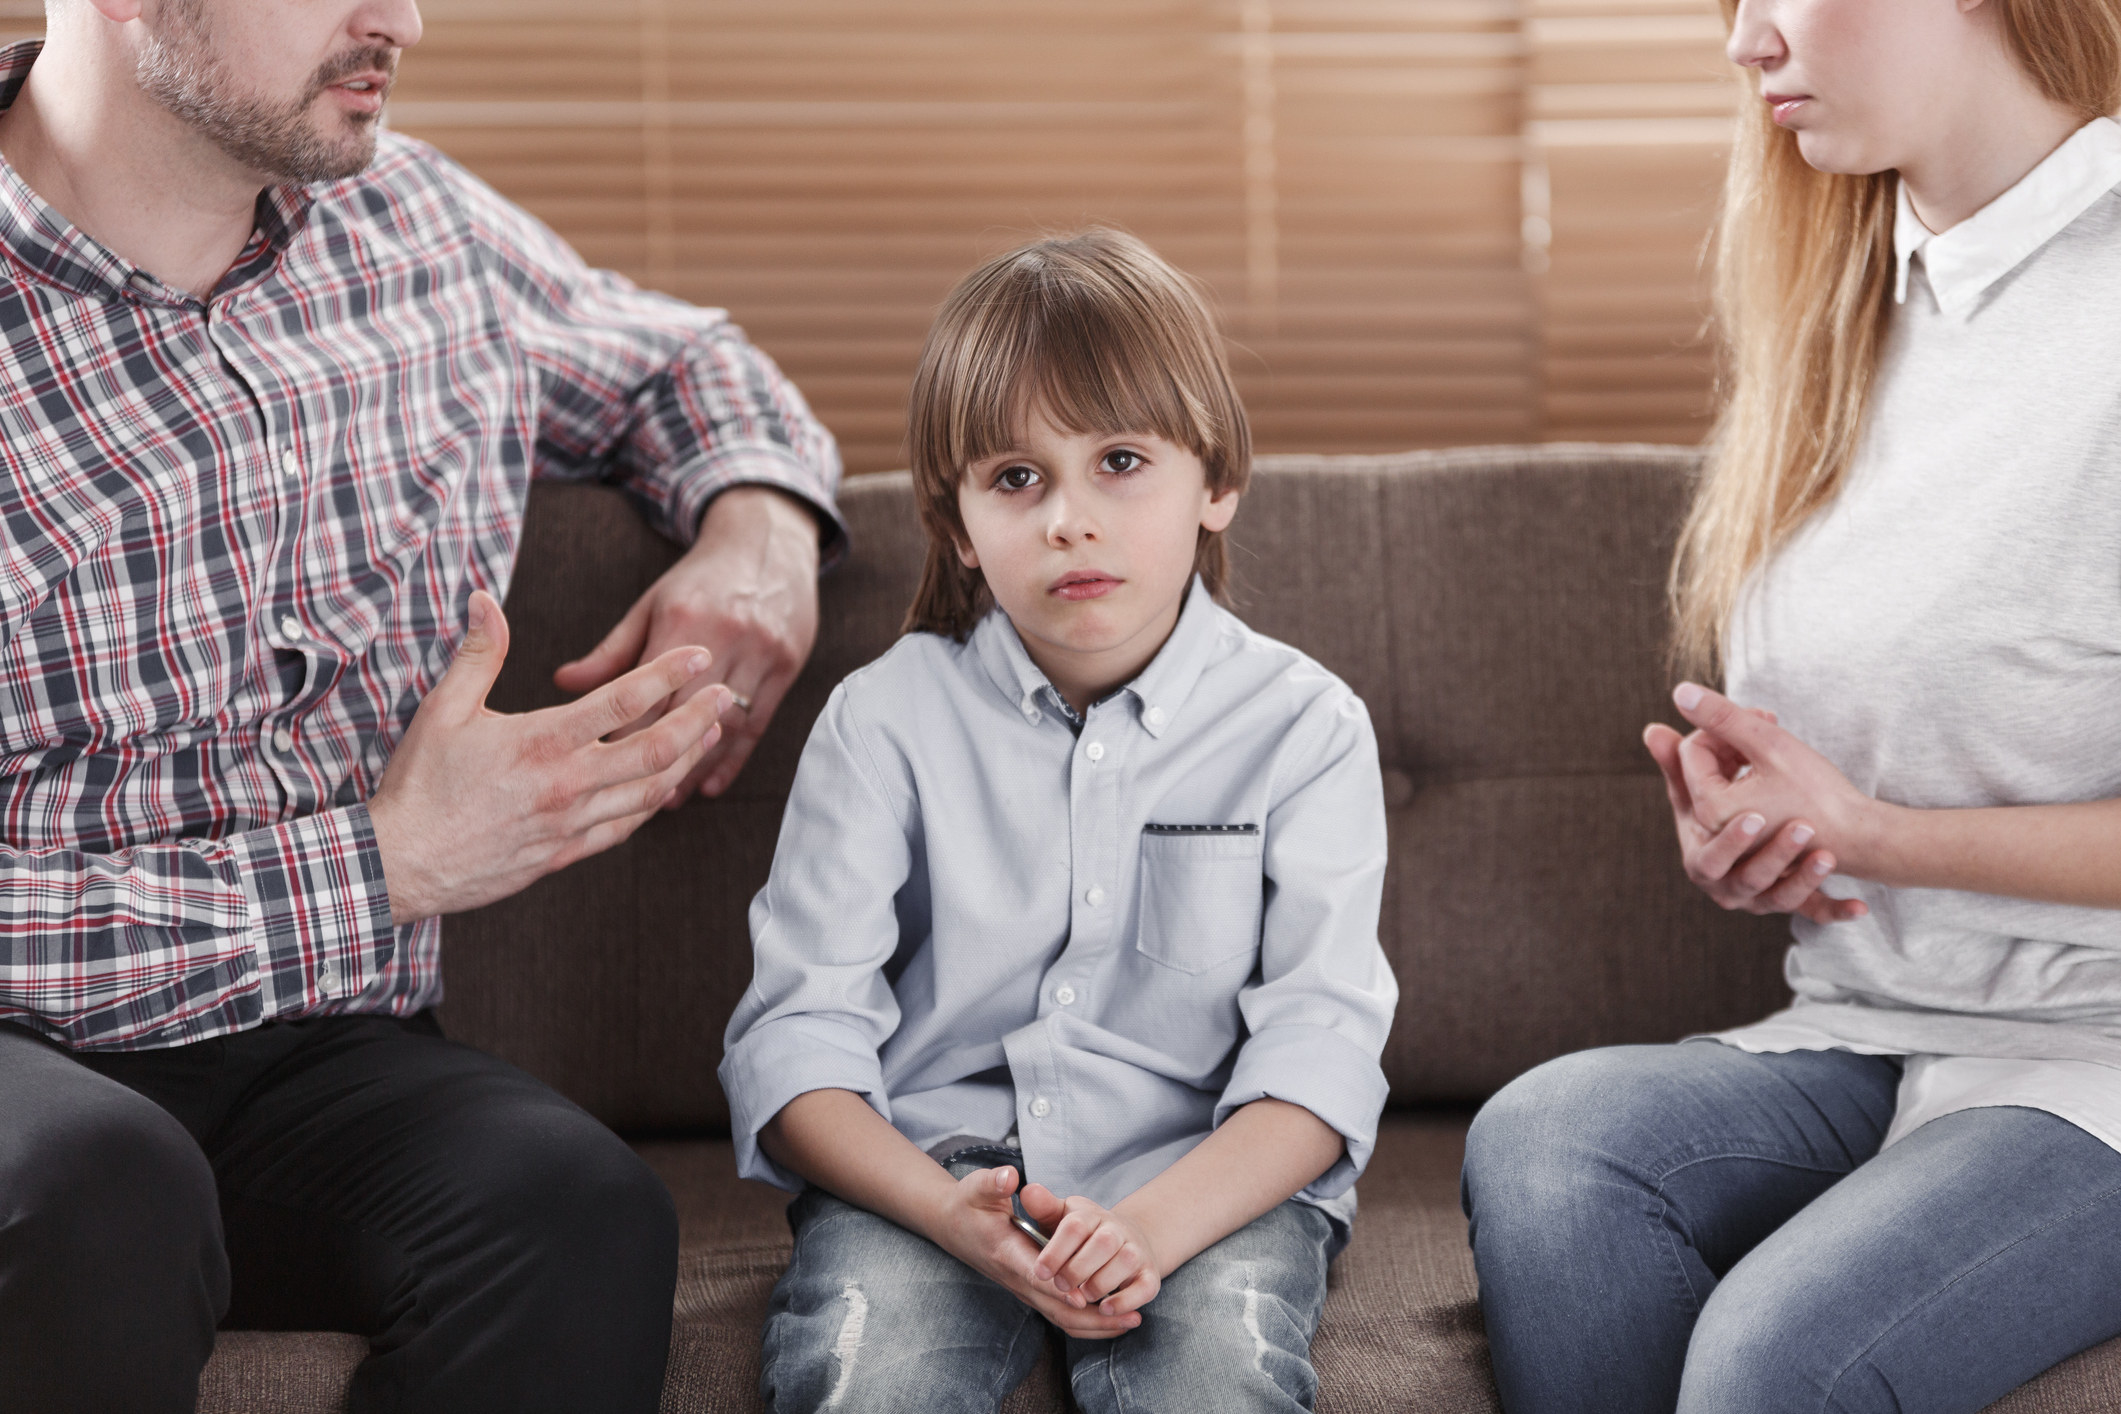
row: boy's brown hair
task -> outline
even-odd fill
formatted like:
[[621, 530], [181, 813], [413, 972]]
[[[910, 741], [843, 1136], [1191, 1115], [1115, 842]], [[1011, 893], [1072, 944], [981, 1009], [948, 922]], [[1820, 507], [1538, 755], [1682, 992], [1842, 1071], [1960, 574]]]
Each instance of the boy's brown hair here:
[[[1144, 243], [1119, 231], [1093, 227], [1074, 235], [1043, 239], [987, 262], [961, 282], [943, 304], [928, 337], [914, 381], [909, 408], [910, 457], [916, 497], [929, 545], [921, 583], [903, 628], [964, 639], [992, 603], [982, 572], [962, 565], [956, 548], [967, 540], [957, 498], [963, 475], [974, 462], [1011, 450], [1028, 416], [1039, 409], [1065, 430], [1103, 435], [1151, 432], [1198, 455], [1212, 496], [1245, 489], [1250, 467], [1250, 435], [1213, 315], [1198, 288]], [[1194, 569], [1218, 600], [1226, 596], [1227, 558], [1220, 532], [1198, 531]]]

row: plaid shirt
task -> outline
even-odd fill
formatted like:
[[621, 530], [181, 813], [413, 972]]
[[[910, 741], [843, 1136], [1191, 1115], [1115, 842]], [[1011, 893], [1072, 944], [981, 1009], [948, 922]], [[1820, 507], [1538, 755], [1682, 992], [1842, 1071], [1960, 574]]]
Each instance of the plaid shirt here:
[[[72, 227], [0, 162], [0, 1016], [74, 1047], [129, 1049], [177, 1045], [300, 1014], [415, 1011], [440, 999], [439, 919], [395, 929], [366, 802], [418, 703], [450, 663], [473, 589], [506, 594], [530, 476], [607, 479], [634, 493], [667, 535], [689, 542], [711, 497], [734, 484], [772, 484], [815, 505], [838, 542], [836, 447], [794, 389], [719, 311], [692, 308], [589, 268], [551, 232], [432, 149], [385, 132], [374, 165], [353, 180], [262, 193], [253, 237], [209, 300], [167, 286]], [[12, 102], [40, 49], [35, 41], [0, 49], [0, 108]]]

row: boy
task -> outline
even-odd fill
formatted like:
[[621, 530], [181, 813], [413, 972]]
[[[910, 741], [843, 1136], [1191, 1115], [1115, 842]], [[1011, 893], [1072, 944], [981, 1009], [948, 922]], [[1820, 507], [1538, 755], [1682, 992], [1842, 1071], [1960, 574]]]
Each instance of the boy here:
[[730, 1025], [723, 1069], [742, 1172], [803, 1191], [789, 1210], [797, 1248], [767, 1318], [762, 1394], [772, 1410], [992, 1410], [1031, 1367], [1048, 1321], [1065, 1332], [1075, 1397], [1086, 1411], [1310, 1408], [1316, 1387], [1307, 1352], [1387, 1090], [1378, 1062], [1397, 992], [1375, 935], [1386, 847], [1377, 752], [1365, 710], [1344, 684], [1295, 651], [1252, 633], [1214, 601], [1227, 575], [1222, 544], [1249, 469], [1249, 437], [1210, 315], [1186, 280], [1131, 237], [1098, 231], [1028, 246], [973, 273], [938, 314], [913, 390], [913, 466], [931, 549], [905, 639], [834, 692], [804, 752], [769, 883], [752, 906], [756, 977]]

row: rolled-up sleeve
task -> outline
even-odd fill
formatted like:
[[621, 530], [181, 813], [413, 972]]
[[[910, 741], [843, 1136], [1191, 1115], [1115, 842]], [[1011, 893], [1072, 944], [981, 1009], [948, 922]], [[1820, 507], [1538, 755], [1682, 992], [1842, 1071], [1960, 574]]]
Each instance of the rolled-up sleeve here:
[[845, 530], [834, 501], [842, 469], [835, 441], [781, 370], [719, 309], [699, 307], [639, 287], [611, 272], [591, 268], [557, 235], [438, 153], [434, 159], [455, 185], [452, 193], [495, 273], [511, 336], [525, 349], [539, 374], [541, 400], [534, 472], [542, 477], [609, 479], [637, 498], [668, 537], [690, 545], [708, 505], [721, 491], [747, 485], [773, 487], [807, 504], [818, 518], [825, 563], [844, 552]]
[[884, 971], [900, 942], [896, 899], [909, 878], [916, 824], [912, 792], [879, 772], [854, 723], [846, 683], [829, 700], [805, 747], [786, 810], [769, 879], [750, 907], [755, 974], [728, 1027], [719, 1077], [729, 1103], [739, 1172], [794, 1191], [802, 1181], [768, 1160], [758, 1147], [758, 1133], [790, 1100], [815, 1089], [843, 1089], [861, 1094], [888, 1121], [891, 1117], [878, 1051], [899, 1025], [900, 1010]]
[[1298, 1196], [1321, 1201], [1343, 1194], [1370, 1160], [1388, 1088], [1380, 1062], [1397, 998], [1397, 986], [1376, 935], [1387, 856], [1382, 784], [1374, 735], [1361, 701], [1343, 688], [1316, 701], [1291, 731], [1264, 835], [1265, 902], [1258, 976], [1238, 998], [1248, 1032], [1214, 1113], [1217, 1126], [1244, 1104], [1271, 1097], [1304, 1107], [1344, 1136], [1346, 1153]]

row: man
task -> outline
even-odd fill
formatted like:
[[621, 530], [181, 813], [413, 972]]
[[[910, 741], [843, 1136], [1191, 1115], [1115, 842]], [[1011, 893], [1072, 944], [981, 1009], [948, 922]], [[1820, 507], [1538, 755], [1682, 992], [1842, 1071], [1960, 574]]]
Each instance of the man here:
[[[0, 1410], [191, 1411], [216, 1324], [347, 1329], [372, 1339], [352, 1392], [355, 1410], [653, 1410], [658, 1400], [675, 1281], [675, 1216], [661, 1184], [607, 1129], [519, 1071], [440, 1037], [439, 915], [483, 905], [622, 838], [658, 808], [726, 788], [811, 646], [819, 553], [836, 548], [836, 452], [799, 397], [726, 321], [590, 271], [550, 233], [430, 149], [376, 130], [399, 54], [421, 34], [414, 0], [49, 0], [48, 40], [0, 51], [0, 913]], [[561, 670], [572, 705], [514, 717], [483, 707], [508, 645], [502, 611], [530, 474], [614, 480], [691, 549], [589, 656]]]

